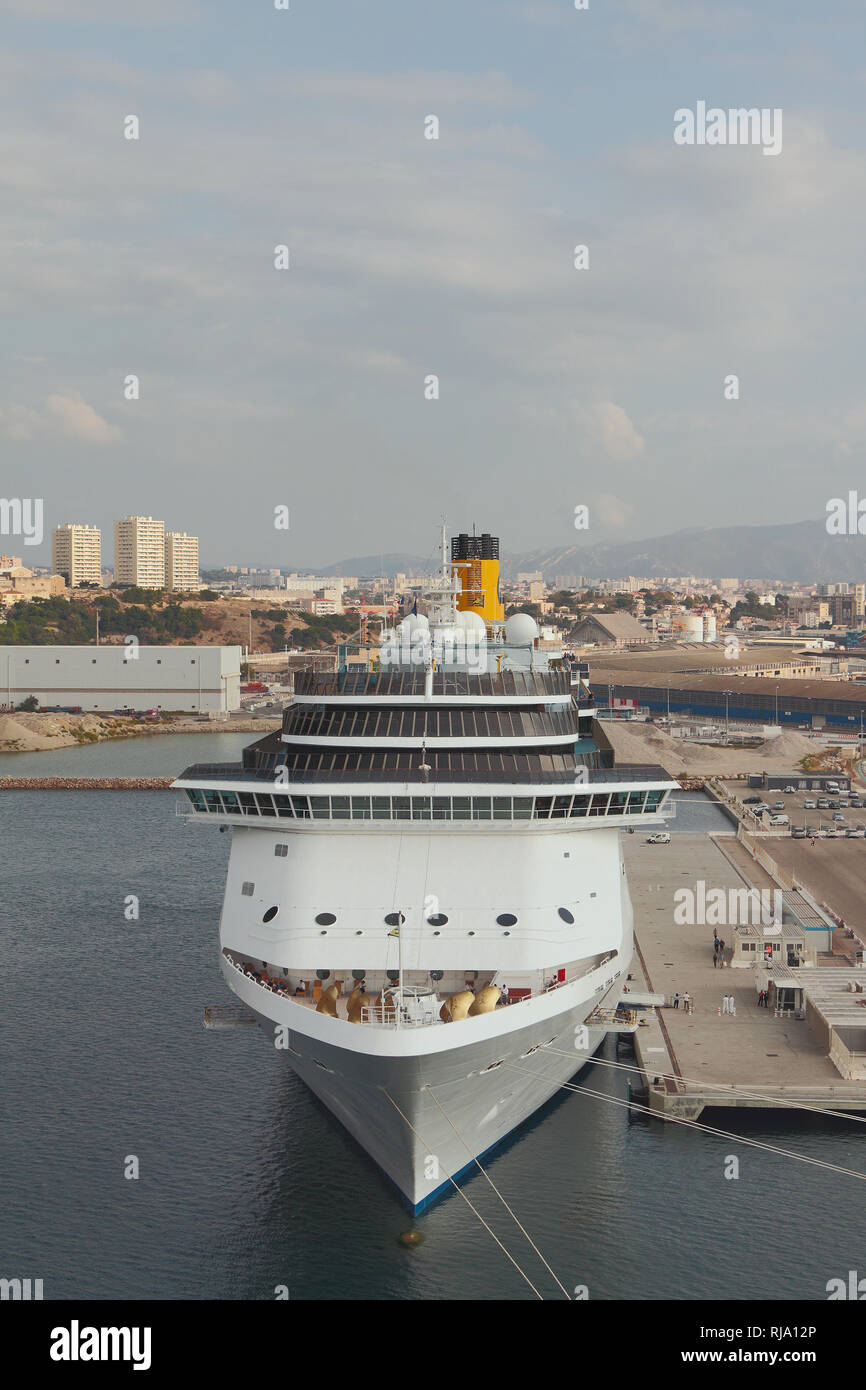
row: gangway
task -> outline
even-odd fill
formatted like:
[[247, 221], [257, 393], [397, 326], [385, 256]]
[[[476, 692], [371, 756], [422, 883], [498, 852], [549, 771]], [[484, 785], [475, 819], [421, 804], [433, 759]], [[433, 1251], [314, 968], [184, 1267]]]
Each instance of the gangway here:
[[637, 1012], [633, 1009], [618, 1006], [614, 1009], [608, 1008], [596, 1008], [588, 1017], [585, 1022], [586, 1028], [604, 1028], [607, 1032], [628, 1033], [635, 1033], [639, 1025]]

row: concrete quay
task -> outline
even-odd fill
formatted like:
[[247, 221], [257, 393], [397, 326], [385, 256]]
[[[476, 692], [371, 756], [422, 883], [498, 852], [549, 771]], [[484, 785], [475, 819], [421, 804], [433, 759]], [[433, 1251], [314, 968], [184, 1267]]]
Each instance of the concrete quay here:
[[[740, 852], [731, 860], [721, 851], [737, 845], [734, 837], [676, 833], [668, 845], [651, 845], [636, 836], [624, 839], [624, 857], [635, 914], [636, 949], [631, 989], [650, 989], [666, 995], [667, 1006], [646, 1012], [648, 1023], [633, 1034], [638, 1065], [648, 1086], [651, 1110], [694, 1120], [709, 1106], [768, 1108], [819, 1107], [842, 1111], [866, 1111], [866, 1083], [844, 1081], [805, 1020], [776, 1017], [772, 1009], [758, 1008], [754, 969], [713, 966], [713, 925], [678, 925], [674, 920], [676, 889], [695, 889], [698, 881], [723, 890], [766, 886], [768, 875]], [[692, 995], [693, 1013], [670, 1007], [675, 993]], [[734, 996], [736, 1014], [721, 1014], [723, 996]], [[828, 956], [808, 973], [835, 968]], [[733, 928], [718, 925], [719, 936], [727, 940]]]

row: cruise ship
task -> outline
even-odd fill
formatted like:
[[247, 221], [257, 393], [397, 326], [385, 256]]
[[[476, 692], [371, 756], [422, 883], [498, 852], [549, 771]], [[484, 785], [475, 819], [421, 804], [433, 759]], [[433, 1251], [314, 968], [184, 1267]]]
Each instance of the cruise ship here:
[[404, 616], [383, 631], [376, 649], [340, 647], [331, 671], [299, 671], [280, 729], [250, 744], [240, 764], [194, 765], [173, 783], [187, 795], [184, 812], [193, 822], [232, 828], [232, 842], [220, 924], [220, 965], [225, 981], [282, 1056], [395, 1185], [415, 1212], [425, 1208], [538, 1109], [589, 1060], [612, 1026], [633, 952], [632, 913], [621, 849], [622, 832], [649, 829], [663, 819], [674, 782], [660, 766], [615, 766], [610, 745], [595, 717], [586, 668], [561, 650], [542, 646], [537, 625], [526, 612], [505, 617], [499, 592], [499, 539], [487, 534], [453, 536], [449, 548], [443, 527], [441, 573], [406, 601]]

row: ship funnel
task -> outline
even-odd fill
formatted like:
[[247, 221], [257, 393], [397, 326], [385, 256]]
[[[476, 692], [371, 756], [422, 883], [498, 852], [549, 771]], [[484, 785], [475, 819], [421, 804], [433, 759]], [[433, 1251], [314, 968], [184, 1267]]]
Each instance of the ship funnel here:
[[499, 539], [487, 533], [478, 536], [462, 533], [451, 538], [451, 553], [452, 571], [460, 580], [460, 590], [457, 600], [458, 612], [474, 611], [488, 624], [504, 621], [504, 606], [500, 598], [499, 577]]

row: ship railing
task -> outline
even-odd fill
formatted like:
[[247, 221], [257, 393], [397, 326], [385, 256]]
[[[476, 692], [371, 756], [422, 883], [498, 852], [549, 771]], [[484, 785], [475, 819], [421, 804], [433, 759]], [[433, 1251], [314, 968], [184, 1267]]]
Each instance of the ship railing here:
[[[436, 995], [420, 1014], [414, 1014], [391, 999], [384, 1001], [373, 1000], [360, 1009], [360, 1022], [372, 1026], [393, 1028], [402, 1027], [428, 1027], [441, 1023], [439, 1011], [450, 995]], [[565, 979], [559, 979], [558, 974], [536, 988], [530, 988], [518, 998], [503, 1000], [502, 1007], [515, 1007], [565, 987], [608, 964], [618, 953], [613, 950], [583, 962], [576, 968], [565, 968]], [[288, 983], [261, 980], [224, 946], [222, 954], [231, 966], [247, 979], [278, 996], [300, 1002]], [[502, 987], [505, 983], [494, 978], [491, 982]], [[397, 1016], [398, 1006], [400, 1010], [399, 1022]], [[302, 997], [309, 1002], [308, 994]], [[599, 1017], [602, 1011], [596, 1010]]]

